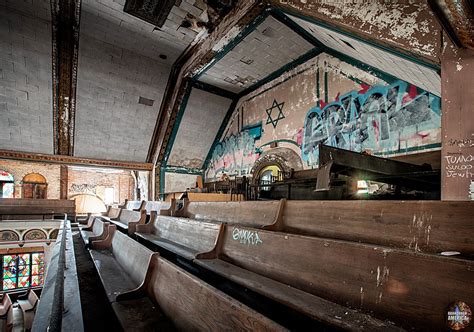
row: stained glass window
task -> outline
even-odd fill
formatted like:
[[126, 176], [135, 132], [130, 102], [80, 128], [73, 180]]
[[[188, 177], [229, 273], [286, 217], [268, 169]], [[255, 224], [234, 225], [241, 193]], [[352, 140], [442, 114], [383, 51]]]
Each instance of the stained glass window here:
[[2, 284], [2, 288], [4, 291], [12, 289], [42, 286], [44, 282], [44, 253], [23, 253], [21, 254], [3, 255], [2, 258], [3, 265]]

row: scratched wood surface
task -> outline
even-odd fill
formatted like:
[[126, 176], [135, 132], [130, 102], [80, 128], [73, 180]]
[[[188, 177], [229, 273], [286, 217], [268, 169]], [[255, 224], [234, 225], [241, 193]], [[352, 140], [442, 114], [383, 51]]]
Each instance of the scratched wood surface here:
[[470, 255], [474, 254], [474, 202], [410, 201], [286, 201], [283, 216], [283, 229], [288, 232], [338, 239], [363, 242], [407, 249], [414, 251], [437, 253], [444, 251], [458, 251], [463, 254]]
[[230, 297], [194, 276], [181, 269], [160, 257], [153, 256], [150, 271], [147, 276], [146, 287], [149, 296], [157, 302], [161, 309], [174, 323], [178, 330], [189, 331], [280, 331], [284, 330], [281, 326]]
[[171, 205], [171, 202], [159, 201], [146, 201], [144, 207], [145, 211], [146, 209], [147, 214], [150, 214], [151, 211], [157, 211], [158, 213], [163, 209], [169, 209]]
[[233, 224], [237, 223], [255, 227], [261, 227], [266, 225], [270, 225], [274, 222], [279, 206], [279, 201], [267, 201], [263, 202], [247, 201], [238, 202], [234, 201], [232, 202], [190, 202], [188, 206], [187, 205], [186, 217], [204, 220], [213, 220]]
[[[210, 251], [216, 243], [220, 228], [220, 224], [208, 222], [198, 221], [191, 219], [163, 216], [158, 215], [154, 221], [152, 227], [150, 224], [147, 228], [152, 232], [148, 233], [136, 232], [138, 236], [160, 245], [160, 240], [165, 240], [175, 244], [189, 249], [193, 254], [191, 258], [194, 258], [194, 253], [206, 251]], [[162, 244], [167, 244], [166, 242]]]
[[[373, 311], [378, 317], [390, 319], [398, 323], [427, 328], [437, 328], [444, 325], [446, 320], [446, 309], [451, 303], [460, 300], [474, 306], [474, 265], [473, 261], [416, 253], [410, 251], [344, 241], [228, 226], [223, 234], [219, 258], [240, 267], [315, 295], [342, 304], [368, 311]], [[228, 269], [227, 273], [231, 276], [232, 270]]]
[[0, 217], [3, 219], [23, 219], [17, 217], [24, 215], [61, 215], [66, 213], [71, 216], [75, 215], [75, 201], [71, 200], [61, 200], [53, 199], [55, 200], [43, 199], [20, 199], [0, 198]]

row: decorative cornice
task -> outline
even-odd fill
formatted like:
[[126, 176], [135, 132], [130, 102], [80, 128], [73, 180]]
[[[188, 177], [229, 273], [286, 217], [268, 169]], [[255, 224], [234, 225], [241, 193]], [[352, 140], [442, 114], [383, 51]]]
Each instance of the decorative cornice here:
[[69, 156], [50, 155], [25, 152], [21, 152], [6, 150], [0, 150], [0, 159], [24, 160], [24, 161], [52, 163], [85, 166], [89, 166], [111, 168], [149, 171], [153, 169], [153, 164], [149, 163], [130, 162], [124, 161], [105, 160], [81, 158]]

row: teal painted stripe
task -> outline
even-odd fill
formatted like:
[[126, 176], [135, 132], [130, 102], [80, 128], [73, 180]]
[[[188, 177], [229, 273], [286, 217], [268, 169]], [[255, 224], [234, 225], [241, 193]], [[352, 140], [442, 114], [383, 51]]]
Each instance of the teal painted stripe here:
[[441, 148], [441, 143], [435, 143], [426, 145], [422, 146], [418, 146], [404, 149], [390, 151], [388, 152], [384, 152], [374, 153], [375, 156], [387, 156], [401, 153], [405, 153], [418, 151], [422, 151], [430, 149]]
[[411, 62], [415, 63], [430, 69], [434, 70], [438, 73], [440, 73], [440, 66], [436, 64], [428, 62], [411, 55], [403, 53], [397, 50], [381, 44], [379, 44], [371, 40], [368, 40], [338, 28], [325, 22], [320, 21], [310, 17], [305, 16], [298, 12], [288, 9], [283, 10], [281, 9], [274, 9], [274, 11], [280, 11], [284, 14], [288, 14], [299, 18], [305, 21], [322, 27], [335, 32], [346, 36], [379, 49], [400, 57]]
[[319, 102], [320, 98], [320, 71], [319, 64], [317, 69], [316, 76], [316, 91], [317, 99]]
[[203, 170], [206, 170], [208, 166], [213, 153], [215, 149], [218, 144], [221, 137], [236, 108], [238, 101], [238, 99], [234, 99], [231, 104], [224, 118], [218, 131], [211, 147], [207, 155], [203, 166]]
[[278, 140], [273, 140], [264, 144], [263, 144], [257, 148], [259, 149], [265, 146], [271, 145], [273, 143], [278, 143], [282, 142], [292, 144], [298, 147], [300, 146], [295, 141], [287, 139], [276, 139]]
[[189, 83], [191, 82], [187, 82], [186, 91], [185, 89], [185, 94], [182, 101], [174, 124], [173, 127], [172, 133], [167, 145], [163, 161], [163, 166], [166, 166], [169, 157], [176, 138], [177, 133], [188, 103], [192, 88], [192, 84]]
[[326, 70], [324, 73], [324, 99], [326, 104], [327, 104], [329, 99], [328, 94], [328, 73]]
[[203, 173], [203, 169], [199, 168], [192, 168], [177, 166], [168, 166], [164, 167], [165, 172], [170, 173], [188, 174], [193, 175], [202, 175]]
[[165, 169], [164, 167], [160, 167], [160, 199], [163, 200], [165, 195], [163, 194], [165, 191]]

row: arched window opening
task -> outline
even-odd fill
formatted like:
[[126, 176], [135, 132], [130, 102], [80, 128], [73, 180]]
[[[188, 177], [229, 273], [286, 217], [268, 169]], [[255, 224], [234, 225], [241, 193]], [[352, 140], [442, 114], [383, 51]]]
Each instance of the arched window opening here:
[[14, 179], [12, 175], [8, 172], [1, 170], [0, 171], [0, 198], [13, 198], [14, 190]]
[[43, 199], [47, 199], [47, 182], [45, 177], [38, 173], [30, 173], [25, 175], [22, 181], [22, 198]]

